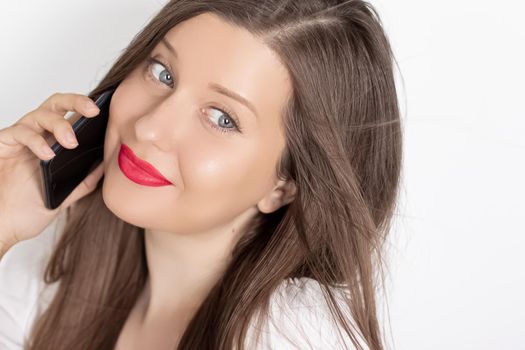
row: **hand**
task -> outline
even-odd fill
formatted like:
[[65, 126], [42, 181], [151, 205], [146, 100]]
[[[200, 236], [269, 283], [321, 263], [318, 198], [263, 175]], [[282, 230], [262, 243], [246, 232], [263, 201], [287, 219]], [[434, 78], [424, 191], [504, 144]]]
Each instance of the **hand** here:
[[[98, 115], [100, 111], [94, 102], [88, 97], [84, 95], [71, 93], [55, 93], [48, 98], [36, 109], [28, 113], [9, 127], [0, 130], [0, 241], [9, 246], [13, 246], [16, 242], [29, 239], [38, 235], [52, 222], [59, 212], [94, 190], [103, 173], [103, 163], [93, 170], [74, 190], [59, 207], [53, 210], [47, 209], [44, 204], [41, 186], [39, 160], [48, 160], [55, 156], [50, 146], [57, 141], [66, 148], [72, 149], [76, 147], [76, 137], [73, 137], [73, 143], [69, 142], [66, 134], [73, 133], [72, 124], [82, 116], [90, 118]], [[68, 111], [75, 111], [70, 119], [63, 118]]]

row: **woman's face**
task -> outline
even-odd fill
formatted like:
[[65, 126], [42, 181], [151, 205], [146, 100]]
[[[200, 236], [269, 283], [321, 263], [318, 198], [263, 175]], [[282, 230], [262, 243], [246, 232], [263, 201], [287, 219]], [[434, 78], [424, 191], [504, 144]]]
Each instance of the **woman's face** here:
[[[192, 18], [173, 27], [150, 54], [156, 61], [145, 62], [131, 73], [118, 87], [112, 97], [108, 127], [105, 140], [103, 198], [109, 209], [125, 221], [141, 227], [180, 233], [202, 232], [225, 225], [254, 207], [275, 188], [276, 182], [275, 167], [285, 145], [281, 111], [291, 90], [288, 73], [273, 51], [246, 30], [232, 26], [215, 15], [207, 13]], [[119, 153], [122, 143], [128, 146], [137, 156], [153, 165], [172, 185], [156, 187], [137, 184], [125, 175], [119, 166]], [[215, 89], [219, 85], [247, 99], [254, 110]], [[171, 53], [169, 45], [177, 52]]]

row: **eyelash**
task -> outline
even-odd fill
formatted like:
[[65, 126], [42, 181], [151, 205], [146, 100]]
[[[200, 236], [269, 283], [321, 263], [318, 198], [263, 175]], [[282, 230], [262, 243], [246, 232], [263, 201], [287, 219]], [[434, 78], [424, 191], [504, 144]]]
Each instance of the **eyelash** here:
[[[218, 126], [212, 122], [207, 117], [207, 122], [215, 129], [221, 133], [225, 134], [236, 131], [242, 134], [242, 129], [238, 119], [233, 112], [224, 107], [220, 108], [211, 105], [212, 108], [217, 110], [223, 113], [229, 120], [233, 121], [235, 128], [230, 129], [224, 128]], [[147, 58], [147, 63], [146, 68], [148, 77], [152, 79], [154, 83], [167, 86], [152, 75], [151, 71], [152, 64], [159, 64], [165, 68], [169, 73], [173, 77], [170, 66], [166, 63], [164, 63], [155, 58], [151, 56]]]

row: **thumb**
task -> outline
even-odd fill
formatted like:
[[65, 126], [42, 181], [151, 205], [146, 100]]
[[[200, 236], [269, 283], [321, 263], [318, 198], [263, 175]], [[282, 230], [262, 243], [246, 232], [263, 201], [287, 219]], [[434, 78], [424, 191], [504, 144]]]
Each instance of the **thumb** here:
[[69, 206], [93, 191], [96, 187], [99, 181], [104, 173], [104, 165], [102, 161], [94, 170], [90, 173], [86, 177], [72, 192], [63, 202], [60, 207], [65, 208], [69, 207]]

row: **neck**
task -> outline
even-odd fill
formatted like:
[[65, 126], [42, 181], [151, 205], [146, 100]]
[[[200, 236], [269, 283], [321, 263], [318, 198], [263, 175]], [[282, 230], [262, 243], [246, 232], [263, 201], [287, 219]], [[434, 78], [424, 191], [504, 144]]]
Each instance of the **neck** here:
[[194, 233], [187, 235], [145, 229], [145, 245], [146, 257], [149, 273], [144, 290], [140, 298], [143, 312], [143, 321], [167, 317], [178, 317], [182, 314], [192, 314], [199, 307], [210, 291], [223, 274], [231, 260], [231, 253], [246, 224], [251, 220], [256, 211], [252, 208], [238, 217], [232, 222], [224, 226], [205, 233]]

